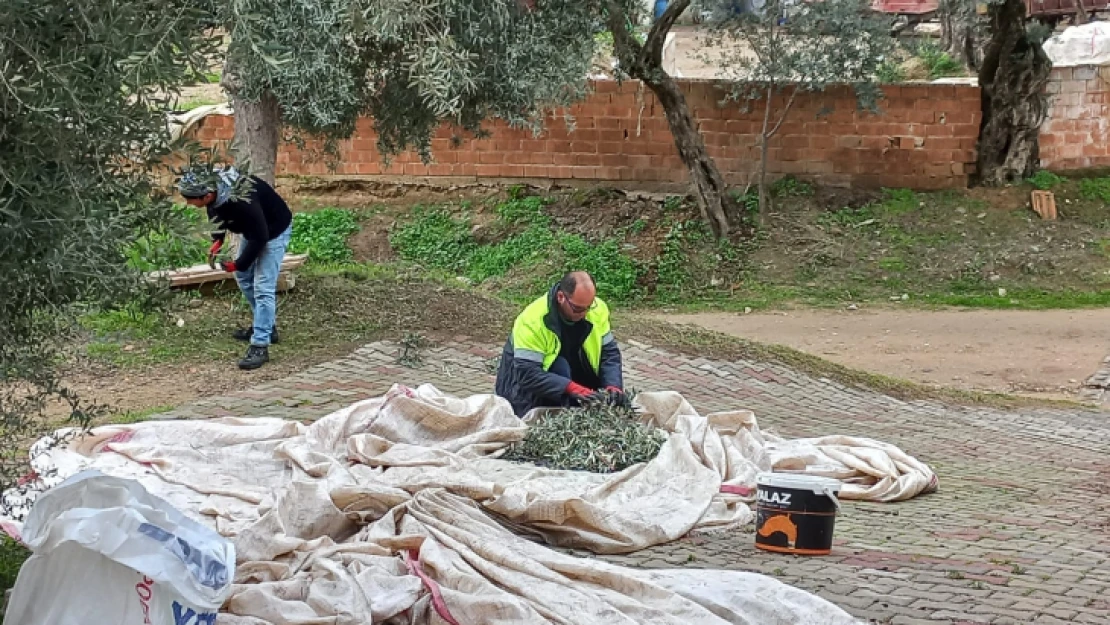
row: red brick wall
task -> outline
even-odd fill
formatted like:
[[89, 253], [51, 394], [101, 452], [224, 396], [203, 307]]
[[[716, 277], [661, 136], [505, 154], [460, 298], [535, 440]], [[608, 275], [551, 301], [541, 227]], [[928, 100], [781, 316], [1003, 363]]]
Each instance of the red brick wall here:
[[[1110, 84], [1100, 76], [1100, 68], [1091, 66], [1054, 68], [1046, 89], [1050, 97], [1048, 117], [1042, 125], [1040, 135], [1040, 160], [1043, 168], [1055, 171], [1080, 170], [1110, 166]], [[1102, 72], [1110, 79], [1110, 68], [1103, 68]]]
[[[333, 173], [324, 162], [307, 157], [290, 144], [282, 145], [278, 159], [278, 175], [426, 177], [606, 181], [628, 186], [677, 188], [689, 178], [680, 160], [662, 110], [649, 90], [638, 91], [639, 83], [596, 82], [596, 93], [569, 111], [575, 118], [575, 130], [569, 133], [558, 115], [540, 136], [494, 124], [490, 138], [466, 141], [459, 147], [452, 147], [451, 128], [442, 128], [433, 141], [433, 164], [423, 165], [415, 154], [401, 155], [386, 169], [375, 149], [375, 136], [369, 120], [361, 120], [355, 136], [342, 144], [342, 161]], [[771, 145], [769, 171], [776, 177], [790, 173], [835, 185], [906, 187], [917, 189], [964, 188], [974, 165], [980, 115], [979, 88], [953, 85], [888, 86], [879, 116], [857, 111], [853, 93], [848, 88], [799, 97]], [[744, 185], [758, 168], [757, 138], [762, 119], [762, 108], [744, 114], [735, 103], [720, 107], [721, 92], [710, 81], [682, 81], [682, 86], [710, 152], [730, 183]], [[194, 136], [204, 144], [231, 140], [233, 120], [210, 115], [197, 128]], [[821, 109], [833, 109], [830, 114], [817, 118]]]

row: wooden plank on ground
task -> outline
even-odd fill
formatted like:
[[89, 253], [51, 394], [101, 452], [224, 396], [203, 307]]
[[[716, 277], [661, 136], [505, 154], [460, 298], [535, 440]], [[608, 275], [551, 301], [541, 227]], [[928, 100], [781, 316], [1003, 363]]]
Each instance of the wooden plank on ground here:
[[1057, 219], [1057, 210], [1054, 195], [1051, 191], [1034, 190], [1031, 195], [1033, 209], [1043, 220], [1053, 220]]
[[[154, 282], [168, 278], [172, 289], [185, 286], [192, 286], [230, 279], [234, 279], [234, 275], [221, 269], [212, 269], [206, 264], [200, 264], [189, 267], [173, 270], [151, 272], [146, 275]], [[308, 254], [291, 255], [287, 254], [283, 259], [281, 267], [281, 274], [287, 274], [302, 266], [308, 258]]]

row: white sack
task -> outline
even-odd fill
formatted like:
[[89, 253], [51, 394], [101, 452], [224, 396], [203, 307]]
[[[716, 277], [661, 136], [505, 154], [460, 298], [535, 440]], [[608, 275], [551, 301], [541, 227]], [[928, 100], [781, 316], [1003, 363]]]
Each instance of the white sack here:
[[234, 548], [228, 540], [182, 515], [170, 505], [144, 491], [136, 482], [89, 471], [77, 474], [39, 497], [26, 523], [22, 539], [34, 552], [20, 570], [4, 620], [5, 625], [86, 625], [90, 623], [117, 623], [121, 625], [214, 625], [217, 611], [229, 596], [234, 569]]
[[1110, 64], [1110, 22], [1091, 22], [1077, 26], [1070, 26], [1060, 33], [1054, 35], [1044, 42], [1043, 48], [1055, 67], [1070, 67], [1090, 65], [1098, 66]]

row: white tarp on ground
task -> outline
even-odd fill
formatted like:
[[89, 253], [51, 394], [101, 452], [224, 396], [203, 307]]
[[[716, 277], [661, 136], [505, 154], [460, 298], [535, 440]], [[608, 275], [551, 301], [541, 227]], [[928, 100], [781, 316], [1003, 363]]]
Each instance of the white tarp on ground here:
[[1110, 64], [1110, 22], [1091, 22], [1090, 23], [1066, 28], [1063, 32], [1056, 34], [1043, 43], [1043, 48], [1055, 67], [1069, 67], [1091, 65], [1098, 66]]
[[714, 571], [635, 571], [560, 554], [506, 531], [506, 526], [554, 544], [605, 553], [625, 553], [674, 540], [692, 531], [724, 528], [751, 522], [756, 474], [770, 470], [800, 472], [843, 479], [842, 499], [902, 500], [937, 487], [933, 470], [892, 446], [868, 439], [841, 436], [787, 441], [761, 431], [752, 412], [741, 410], [700, 416], [677, 392], [641, 393], [637, 399], [646, 420], [671, 434], [656, 460], [610, 475], [548, 470], [496, 459], [509, 444], [522, 438], [528, 426], [497, 396], [449, 397], [429, 385], [414, 389], [396, 386], [386, 396], [359, 402], [310, 424], [267, 418], [158, 422], [102, 427], [62, 448], [41, 452], [33, 461], [40, 474], [57, 469], [56, 481], [87, 468], [138, 480], [145, 488], [233, 540], [237, 556], [236, 587], [227, 605], [234, 625], [363, 623], [397, 617], [399, 622], [438, 622], [429, 588], [438, 583], [443, 602], [460, 623], [852, 623], [843, 612], [820, 599], [762, 576]]

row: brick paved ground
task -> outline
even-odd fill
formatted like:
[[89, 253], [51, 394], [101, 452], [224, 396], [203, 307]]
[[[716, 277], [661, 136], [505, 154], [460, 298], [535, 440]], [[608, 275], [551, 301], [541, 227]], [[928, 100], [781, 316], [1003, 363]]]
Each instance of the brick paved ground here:
[[[731, 568], [764, 572], [822, 595], [862, 618], [891, 624], [942, 623], [1110, 623], [1110, 428], [1103, 413], [1041, 409], [1013, 413], [977, 408], [953, 408], [925, 402], [905, 402], [802, 375], [780, 366], [740, 361], [723, 362], [681, 357], [637, 343], [624, 346], [628, 384], [642, 390], [678, 390], [702, 412], [739, 407], [756, 410], [761, 426], [790, 437], [841, 434], [868, 436], [896, 444], [934, 467], [940, 477], [940, 492], [895, 505], [847, 503], [837, 522], [834, 555], [822, 558], [798, 558], [756, 551], [751, 533], [738, 532], [683, 540], [612, 560], [634, 566]], [[374, 343], [341, 360], [324, 364], [278, 382], [264, 384], [231, 396], [206, 399], [166, 414], [166, 418], [246, 415], [314, 419], [355, 400], [382, 394], [393, 383], [432, 383], [444, 391], [463, 395], [492, 390], [493, 379], [489, 364], [495, 348], [471, 346], [461, 337], [457, 343], [423, 352], [425, 363], [419, 371], [396, 365], [397, 347]]]
[[1083, 387], [1080, 391], [1080, 397], [1085, 400], [1100, 403], [1104, 405], [1110, 405], [1110, 356], [1107, 356], [1100, 365], [1097, 371], [1086, 380]]

